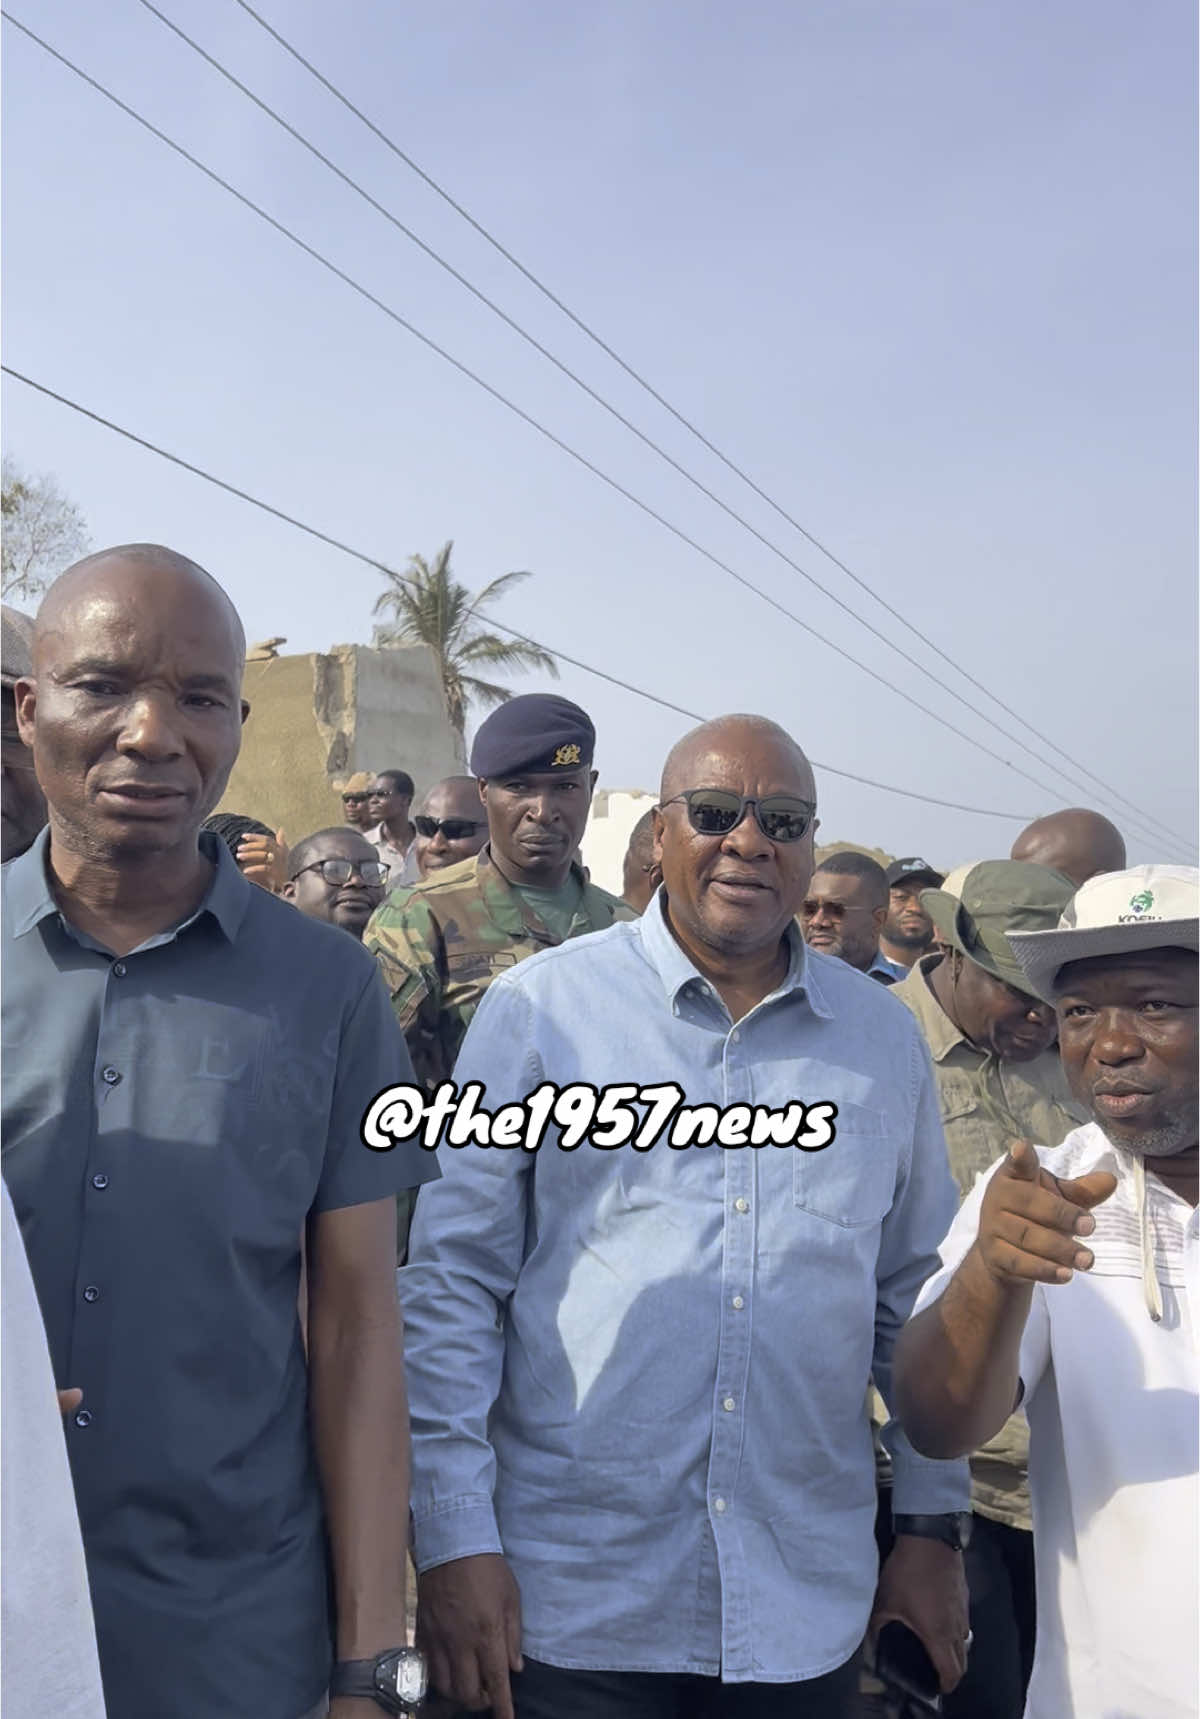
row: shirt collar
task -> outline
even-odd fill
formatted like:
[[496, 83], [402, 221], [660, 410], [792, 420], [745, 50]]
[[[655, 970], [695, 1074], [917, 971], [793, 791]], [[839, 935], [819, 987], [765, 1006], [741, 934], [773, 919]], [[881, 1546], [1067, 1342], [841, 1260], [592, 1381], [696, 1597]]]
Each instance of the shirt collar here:
[[[22, 936], [51, 914], [58, 915], [60, 911], [51, 890], [48, 878], [49, 826], [45, 826], [29, 849], [6, 865], [7, 903], [14, 938]], [[199, 839], [201, 851], [215, 863], [215, 870], [203, 900], [186, 923], [191, 923], [206, 913], [213, 918], [228, 941], [233, 943], [240, 928], [255, 887], [240, 872], [226, 844], [211, 832], [202, 830]]]
[[[488, 841], [475, 858], [475, 875], [480, 894], [495, 924], [509, 936], [520, 937], [541, 925], [537, 916], [523, 899], [518, 888], [507, 880], [491, 860], [491, 847]], [[576, 918], [587, 906], [589, 886], [578, 863], [572, 860], [570, 874], [577, 879], [582, 891]], [[541, 927], [542, 935], [547, 935], [545, 927]]]
[[923, 956], [904, 980], [900, 981], [895, 989], [896, 994], [901, 993], [917, 1018], [934, 1062], [941, 1062], [957, 1046], [961, 1045], [979, 1055], [955, 1025], [935, 997], [928, 980], [928, 974], [941, 956]]
[[868, 975], [878, 972], [889, 976], [899, 982], [908, 976], [908, 971], [900, 964], [893, 961], [884, 955], [881, 949], [877, 949], [875, 955], [867, 970]]
[[[674, 937], [667, 922], [665, 887], [660, 885], [638, 922], [644, 949], [659, 975], [668, 1001], [673, 1004], [685, 986], [698, 982], [707, 983]], [[821, 1018], [832, 1018], [833, 1011], [822, 989], [815, 963], [811, 961], [797, 924], [791, 920], [784, 934], [789, 953], [788, 968], [783, 980], [772, 996], [779, 997], [794, 992], [807, 1003], [813, 1014]]]

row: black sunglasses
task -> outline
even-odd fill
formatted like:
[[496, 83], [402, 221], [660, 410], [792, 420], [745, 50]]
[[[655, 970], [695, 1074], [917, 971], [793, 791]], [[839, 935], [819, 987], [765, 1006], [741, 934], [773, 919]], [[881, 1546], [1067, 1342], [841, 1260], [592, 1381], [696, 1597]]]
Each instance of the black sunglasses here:
[[463, 818], [453, 818], [437, 819], [426, 816], [416, 816], [413, 821], [416, 830], [423, 838], [431, 839], [441, 832], [447, 841], [466, 839], [486, 826], [485, 822]]
[[681, 800], [686, 806], [689, 822], [697, 833], [707, 836], [727, 835], [740, 824], [748, 807], [752, 809], [759, 829], [773, 843], [792, 843], [801, 840], [811, 828], [816, 812], [816, 805], [791, 795], [773, 795], [759, 799], [716, 788], [698, 788], [680, 794], [662, 803], [660, 810]]
[[297, 877], [308, 871], [319, 870], [325, 882], [335, 886], [345, 885], [356, 873], [367, 887], [374, 887], [386, 882], [389, 868], [378, 860], [352, 862], [345, 858], [329, 857], [301, 868], [293, 875]]

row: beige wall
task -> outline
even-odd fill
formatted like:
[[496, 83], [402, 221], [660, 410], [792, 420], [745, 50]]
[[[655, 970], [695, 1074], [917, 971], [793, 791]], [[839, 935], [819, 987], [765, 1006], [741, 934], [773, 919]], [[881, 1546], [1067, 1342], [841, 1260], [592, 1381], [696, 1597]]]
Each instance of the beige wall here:
[[623, 886], [623, 862], [632, 830], [642, 815], [657, 803], [657, 793], [641, 790], [612, 790], [598, 789], [594, 797], [590, 817], [581, 845], [583, 857], [593, 881], [600, 887], [619, 897]]
[[218, 809], [245, 813], [283, 830], [292, 843], [318, 828], [343, 822], [336, 784], [354, 771], [398, 767], [409, 770], [420, 794], [432, 781], [461, 770], [458, 741], [445, 715], [432, 654], [423, 647], [375, 650], [359, 646], [336, 646], [328, 653], [290, 656], [246, 663], [244, 692], [252, 707], [244, 732], [242, 750]]

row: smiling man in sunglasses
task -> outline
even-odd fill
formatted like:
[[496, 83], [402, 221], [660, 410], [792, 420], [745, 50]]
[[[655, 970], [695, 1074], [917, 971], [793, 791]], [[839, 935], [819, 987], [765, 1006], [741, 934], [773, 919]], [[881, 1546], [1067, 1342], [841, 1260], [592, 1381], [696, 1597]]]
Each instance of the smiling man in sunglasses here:
[[[811, 767], [788, 734], [760, 717], [734, 716], [695, 729], [669, 755], [653, 830], [664, 883], [640, 918], [544, 952], [495, 978], [475, 1015], [456, 1064], [456, 1082], [482, 1081], [492, 1113], [546, 1084], [601, 1095], [675, 1083], [689, 1103], [719, 1110], [724, 1144], [561, 1147], [553, 1128], [539, 1150], [439, 1150], [444, 1179], [420, 1195], [403, 1285], [414, 1445], [413, 1521], [420, 1582], [418, 1624], [434, 1683], [469, 1708], [489, 1701], [496, 1719], [678, 1719], [813, 1719], [857, 1713], [858, 1650], [871, 1620], [903, 1619], [923, 1641], [946, 1688], [962, 1674], [968, 1625], [960, 1545], [968, 1493], [965, 1463], [929, 1464], [893, 1439], [896, 1546], [877, 1584], [875, 1461], [864, 1391], [869, 1372], [888, 1390], [892, 1347], [956, 1206], [928, 1057], [913, 1018], [846, 963], [805, 948], [795, 919], [812, 877], [815, 792]], [[837, 1105], [835, 1137], [820, 1150], [744, 1143], [750, 1106]]]
[[479, 853], [487, 839], [488, 826], [477, 779], [471, 776], [453, 776], [434, 784], [427, 793], [415, 818], [416, 838], [414, 844], [418, 873], [421, 878], [457, 865]]

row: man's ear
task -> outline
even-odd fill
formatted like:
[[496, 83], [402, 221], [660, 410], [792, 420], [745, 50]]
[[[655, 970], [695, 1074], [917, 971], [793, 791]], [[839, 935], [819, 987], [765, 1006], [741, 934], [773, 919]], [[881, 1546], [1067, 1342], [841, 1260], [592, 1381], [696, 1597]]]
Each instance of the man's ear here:
[[14, 706], [17, 725], [22, 741], [30, 748], [33, 744], [33, 731], [36, 706], [37, 683], [33, 677], [24, 677], [17, 680], [13, 688]]
[[594, 794], [598, 780], [598, 771], [593, 769], [589, 773], [589, 786], [588, 790], [589, 798], [589, 802]]
[[665, 815], [659, 807], [655, 806], [652, 810], [652, 858], [661, 878], [662, 844], [662, 838], [665, 827]]
[[875, 929], [877, 935], [881, 933], [888, 917], [889, 910], [887, 905], [883, 905], [873, 910], [872, 917]]
[[295, 880], [288, 880], [282, 887], [279, 893], [282, 898], [294, 903], [296, 892], [296, 884]]
[[242, 726], [246, 722], [251, 711], [251, 705], [247, 700], [242, 699], [240, 705]]

